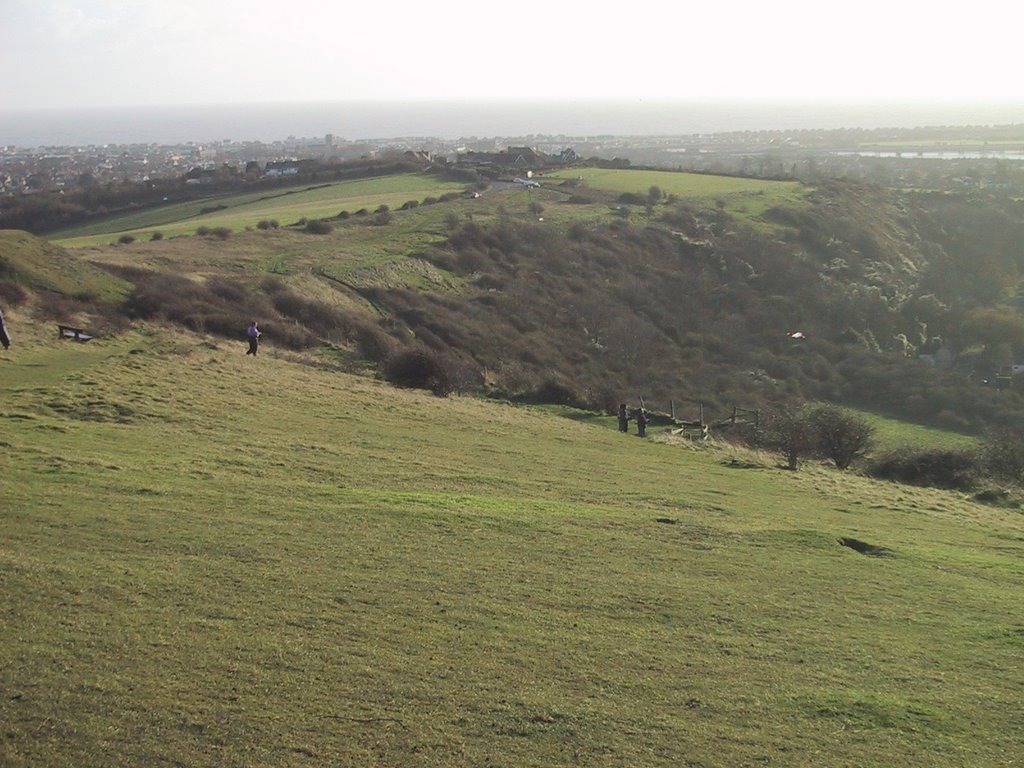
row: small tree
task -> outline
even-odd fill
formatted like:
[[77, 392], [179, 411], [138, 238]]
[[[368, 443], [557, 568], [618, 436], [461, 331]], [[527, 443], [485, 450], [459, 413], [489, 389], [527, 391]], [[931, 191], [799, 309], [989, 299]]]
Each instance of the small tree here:
[[856, 459], [863, 456], [872, 444], [874, 429], [866, 419], [852, 412], [834, 405], [823, 405], [811, 409], [807, 416], [813, 428], [818, 448], [822, 454], [833, 461], [838, 469], [845, 470]]
[[784, 406], [766, 411], [762, 414], [763, 426], [761, 441], [766, 448], [780, 452], [786, 459], [788, 469], [797, 470], [800, 458], [813, 454], [817, 448], [817, 433], [807, 411]]

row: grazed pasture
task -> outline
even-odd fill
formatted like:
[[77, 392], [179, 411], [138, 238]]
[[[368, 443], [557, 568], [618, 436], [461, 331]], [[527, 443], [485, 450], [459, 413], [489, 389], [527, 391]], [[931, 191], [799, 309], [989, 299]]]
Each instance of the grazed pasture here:
[[269, 189], [249, 193], [213, 196], [199, 200], [158, 207], [120, 215], [49, 235], [49, 239], [66, 247], [77, 247], [107, 244], [126, 234], [142, 241], [159, 232], [165, 237], [192, 235], [201, 226], [211, 229], [223, 227], [236, 231], [254, 227], [262, 220], [276, 220], [283, 227], [304, 219], [332, 218], [343, 211], [377, 210], [381, 205], [396, 209], [409, 200], [420, 202], [426, 198], [465, 190], [465, 185], [422, 174], [401, 174], [368, 179], [296, 186], [291, 188]]
[[[816, 466], [791, 474], [772, 461], [648, 440], [537, 411], [467, 398], [443, 399], [308, 365], [268, 343], [257, 360], [235, 344], [144, 325], [123, 335], [74, 346], [30, 329], [0, 361], [0, 576], [5, 597], [0, 616], [0, 763], [11, 766], [696, 765], [1010, 766], [1023, 754], [1024, 520], [1018, 512], [981, 507], [959, 495], [879, 483]], [[864, 542], [884, 557], [862, 554], [839, 540]]]

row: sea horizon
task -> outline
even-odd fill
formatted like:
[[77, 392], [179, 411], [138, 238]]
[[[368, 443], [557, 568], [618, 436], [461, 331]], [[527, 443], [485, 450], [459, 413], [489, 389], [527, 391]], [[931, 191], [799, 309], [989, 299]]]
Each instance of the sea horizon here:
[[559, 102], [491, 101], [409, 102], [321, 102], [36, 109], [0, 110], [0, 145], [22, 147], [207, 143], [216, 141], [269, 142], [332, 135], [352, 142], [417, 137], [453, 141], [459, 139], [546, 136], [580, 139], [601, 136], [661, 136], [723, 133], [736, 131], [904, 128], [943, 126], [984, 126], [1024, 124], [1024, 102], [910, 103], [831, 103], [787, 101], [736, 102], [630, 101], [567, 101]]

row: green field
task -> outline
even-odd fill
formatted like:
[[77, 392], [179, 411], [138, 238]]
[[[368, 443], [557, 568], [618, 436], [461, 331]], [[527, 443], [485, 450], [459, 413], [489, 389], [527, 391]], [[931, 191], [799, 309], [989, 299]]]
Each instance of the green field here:
[[[123, 267], [147, 267], [196, 275], [237, 273], [286, 275], [312, 288], [305, 276], [313, 273], [354, 286], [394, 287], [399, 285], [418, 287], [428, 284], [442, 290], [451, 290], [459, 281], [430, 267], [420, 256], [429, 247], [444, 243], [455, 225], [471, 221], [484, 226], [508, 215], [527, 216], [553, 227], [612, 218], [615, 214], [605, 201], [583, 206], [566, 202], [567, 194], [556, 189], [528, 190], [518, 186], [485, 192], [482, 196], [397, 210], [405, 201], [443, 194], [446, 188], [416, 188], [425, 177], [407, 175], [340, 184], [259, 201], [247, 196], [224, 198], [220, 204], [232, 203], [228, 210], [153, 228], [166, 234], [164, 240], [151, 241], [149, 228], [132, 230], [138, 239], [129, 244], [113, 244], [119, 235], [110, 226], [137, 226], [140, 220], [130, 217], [89, 225], [97, 234], [69, 233], [77, 236], [56, 241], [60, 246], [74, 247], [78, 255], [93, 262]], [[362, 207], [371, 213], [331, 220], [332, 230], [328, 235], [312, 235], [284, 224], [298, 220], [300, 213], [312, 217], [315, 211], [294, 206], [321, 205], [330, 200], [331, 217], [344, 209], [353, 214]], [[177, 230], [192, 236], [200, 222], [209, 227], [239, 222], [228, 217], [245, 215], [249, 222], [275, 218], [283, 227], [273, 230], [235, 229], [228, 238], [173, 236]], [[165, 221], [179, 218], [197, 207], [199, 203], [149, 212], [148, 216], [162, 215]], [[371, 212], [384, 203], [392, 209], [387, 223], [379, 223]], [[543, 208], [540, 217], [529, 212], [532, 204]]]
[[800, 207], [804, 205], [808, 188], [799, 182], [777, 181], [665, 171], [586, 168], [578, 169], [573, 168], [545, 175], [545, 179], [577, 179], [586, 187], [610, 192], [647, 194], [651, 187], [658, 187], [666, 197], [671, 195], [709, 205], [721, 205], [726, 211], [742, 220], [758, 223], [765, 211], [778, 206]]
[[[372, 212], [383, 204], [395, 211], [405, 203], [465, 190], [465, 186], [420, 173], [385, 177], [212, 197], [127, 213], [49, 234], [46, 238], [62, 246], [76, 248], [109, 245], [125, 235], [147, 242], [157, 231], [167, 238], [194, 235], [199, 227], [232, 229], [232, 233], [254, 228], [261, 220], [276, 220], [283, 227], [305, 219], [333, 218], [343, 211], [354, 213], [362, 209]], [[532, 204], [541, 205], [541, 218], [553, 225], [593, 220], [610, 215], [608, 205], [599, 201], [592, 205], [566, 203], [571, 191], [560, 188], [563, 181], [580, 179], [585, 187], [607, 193], [647, 193], [651, 186], [657, 186], [665, 193], [706, 205], [720, 206], [737, 218], [763, 227], [762, 214], [775, 206], [802, 206], [807, 189], [797, 182], [780, 182], [662, 171], [583, 169], [556, 171], [541, 178], [545, 189], [529, 190], [518, 187], [485, 194], [480, 200], [460, 201], [458, 210], [488, 217], [498, 215], [500, 209], [524, 213]], [[453, 206], [442, 205], [435, 208], [449, 212]]]
[[931, 427], [905, 422], [866, 412], [859, 412], [871, 425], [874, 430], [874, 440], [873, 453], [877, 454], [909, 447], [925, 449], [966, 449], [979, 447], [980, 443], [979, 438]]
[[[5, 599], [0, 614], [0, 764], [7, 766], [741, 766], [1012, 766], [1024, 755], [1024, 515], [977, 505], [959, 495], [881, 483], [810, 464], [798, 474], [671, 444], [656, 433], [648, 441], [549, 413], [466, 398], [440, 399], [308, 365], [268, 343], [260, 358], [245, 357], [243, 344], [203, 339], [153, 325], [84, 345], [56, 342], [17, 311], [8, 316], [17, 344], [0, 357], [0, 575]], [[839, 543], [844, 536], [881, 548], [871, 557]]]
[[[334, 217], [344, 210], [354, 213], [360, 209], [375, 210], [382, 204], [394, 209], [411, 200], [421, 202], [426, 198], [464, 190], [466, 186], [423, 174], [403, 174], [376, 178], [296, 187], [243, 194], [213, 197], [129, 213], [48, 235], [48, 239], [66, 247], [80, 247], [110, 243], [123, 235], [130, 235], [140, 240], [149, 239], [156, 230], [168, 237], [194, 234], [198, 227], [226, 227], [234, 231], [255, 227], [262, 220], [276, 220], [283, 226], [293, 224], [303, 218], [312, 219]], [[220, 206], [225, 208], [203, 214], [201, 210]]]

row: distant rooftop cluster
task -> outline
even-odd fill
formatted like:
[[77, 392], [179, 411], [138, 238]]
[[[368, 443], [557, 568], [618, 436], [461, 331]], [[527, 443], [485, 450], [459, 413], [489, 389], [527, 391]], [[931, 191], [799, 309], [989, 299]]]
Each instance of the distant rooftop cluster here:
[[[912, 180], [914, 176], [957, 173], [966, 178], [971, 167], [1010, 161], [1017, 174], [1023, 164], [1024, 148], [1024, 126], [858, 129], [745, 131], [679, 136], [543, 136], [443, 139], [419, 136], [353, 141], [330, 134], [311, 138], [290, 137], [274, 142], [220, 140], [208, 143], [158, 144], [116, 144], [81, 146], [0, 147], [0, 195], [81, 189], [122, 183], [137, 184], [159, 179], [186, 177], [191, 183], [202, 183], [218, 171], [267, 178], [299, 175], [302, 162], [340, 162], [402, 155], [434, 164], [509, 165], [512, 159], [517, 167], [540, 168], [547, 162], [571, 162], [583, 158], [618, 159], [649, 167], [771, 178], [813, 179], [821, 176]], [[961, 161], [927, 169], [922, 160]]]
[[[461, 157], [474, 157], [474, 162], [485, 163], [489, 157], [509, 149], [500, 139], [446, 141], [427, 137], [411, 137], [353, 142], [329, 134], [316, 138], [289, 138], [275, 142], [239, 142], [228, 140], [207, 143], [161, 144], [115, 144], [79, 146], [0, 147], [0, 194], [49, 190], [72, 190], [97, 185], [146, 182], [157, 178], [178, 177], [190, 174], [200, 179], [205, 171], [214, 171], [227, 165], [238, 171], [271, 177], [297, 174], [298, 164], [304, 160], [337, 161], [378, 158], [387, 154], [413, 152], [426, 161], [454, 163]], [[538, 155], [576, 153], [566, 148], [564, 139], [519, 148], [518, 153], [534, 165]]]

